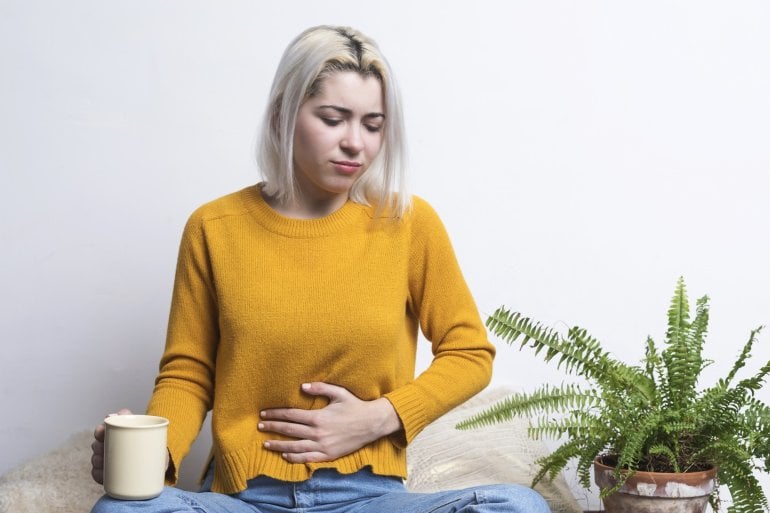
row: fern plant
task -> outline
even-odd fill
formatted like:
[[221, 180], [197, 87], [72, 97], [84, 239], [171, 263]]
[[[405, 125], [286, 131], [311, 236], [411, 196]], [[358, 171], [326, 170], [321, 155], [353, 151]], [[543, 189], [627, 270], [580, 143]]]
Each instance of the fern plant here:
[[[770, 372], [770, 361], [749, 377], [738, 379], [739, 372], [746, 364], [762, 327], [753, 330], [728, 374], [709, 387], [699, 388], [701, 373], [710, 362], [704, 359], [703, 352], [709, 317], [709, 300], [706, 295], [698, 300], [692, 321], [684, 280], [679, 278], [670, 306], [664, 347], [659, 347], [649, 336], [645, 344], [645, 354], [640, 365], [629, 365], [616, 359], [582, 328], [573, 327], [564, 334], [502, 307], [487, 319], [488, 329], [509, 344], [520, 343], [520, 350], [526, 346], [567, 373], [584, 378], [585, 384], [543, 385], [532, 392], [515, 394], [457, 425], [460, 430], [507, 421], [518, 415], [533, 418], [528, 434], [534, 438], [546, 437], [565, 440], [556, 450], [539, 460], [540, 467], [532, 485], [546, 477], [552, 479], [571, 461], [575, 460], [580, 483], [587, 488], [590, 484], [590, 468], [597, 457], [615, 467], [616, 488], [601, 491], [602, 498], [617, 490], [637, 470], [657, 472], [685, 472], [717, 468], [718, 483], [728, 487], [732, 500], [729, 513], [757, 513], [768, 510], [768, 501], [755, 475], [755, 471], [770, 471], [770, 407], [755, 397]], [[715, 511], [719, 508], [719, 485], [709, 499]]]

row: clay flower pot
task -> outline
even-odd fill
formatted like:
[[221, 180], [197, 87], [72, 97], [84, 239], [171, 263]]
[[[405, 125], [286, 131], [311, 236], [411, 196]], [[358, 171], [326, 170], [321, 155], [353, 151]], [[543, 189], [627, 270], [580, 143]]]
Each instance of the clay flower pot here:
[[[604, 505], [607, 513], [703, 513], [708, 503], [709, 497], [716, 484], [716, 468], [707, 471], [680, 473], [660, 473], [639, 471], [629, 478], [618, 491], [603, 499]], [[615, 469], [602, 463], [600, 457], [594, 461], [595, 482], [602, 489], [612, 488], [617, 482], [613, 474]]]

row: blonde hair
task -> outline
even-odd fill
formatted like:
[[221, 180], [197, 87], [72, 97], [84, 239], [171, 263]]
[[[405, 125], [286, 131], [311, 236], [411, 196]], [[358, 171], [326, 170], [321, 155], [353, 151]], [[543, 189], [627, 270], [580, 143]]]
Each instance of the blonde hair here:
[[382, 85], [384, 100], [385, 119], [382, 145], [378, 154], [365, 173], [356, 180], [348, 195], [353, 202], [376, 206], [378, 213], [387, 212], [389, 216], [402, 217], [409, 207], [409, 197], [405, 190], [406, 151], [403, 116], [400, 95], [389, 65], [374, 41], [357, 31], [348, 27], [318, 26], [304, 31], [287, 47], [278, 66], [271, 89], [257, 149], [257, 161], [265, 182], [265, 192], [283, 203], [292, 202], [298, 193], [294, 176], [293, 143], [296, 119], [300, 106], [309, 98], [317, 93], [324, 78], [337, 71], [354, 71], [363, 75], [376, 77]]

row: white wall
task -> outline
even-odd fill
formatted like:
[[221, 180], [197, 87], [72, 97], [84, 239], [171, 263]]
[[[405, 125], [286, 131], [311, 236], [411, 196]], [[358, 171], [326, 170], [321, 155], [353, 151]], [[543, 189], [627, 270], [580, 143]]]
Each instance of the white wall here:
[[[655, 1], [385, 2], [335, 1], [267, 2], [0, 0], [0, 329], [3, 355], [0, 364], [0, 472], [61, 443], [73, 431], [93, 426], [103, 414], [125, 405], [140, 411], [146, 404], [162, 347], [177, 245], [186, 216], [200, 203], [257, 181], [251, 149], [273, 70], [286, 43], [303, 28], [320, 23], [351, 24], [376, 37], [395, 69], [404, 93], [411, 148], [413, 190], [431, 201], [445, 220], [469, 282], [484, 315], [503, 303], [547, 321], [583, 325], [630, 361], [640, 358], [643, 338], [663, 335], [666, 307], [677, 277], [684, 274], [694, 297], [709, 293], [713, 299], [709, 356], [720, 359], [713, 372], [726, 368], [752, 328], [770, 321], [770, 176], [770, 8], [766, 2]], [[501, 345], [493, 382], [523, 388], [564, 378], [531, 355]], [[757, 364], [770, 358], [767, 339], [757, 350]], [[187, 484], [198, 471], [196, 462], [185, 469]], [[197, 462], [205, 451], [205, 441], [195, 449]]]

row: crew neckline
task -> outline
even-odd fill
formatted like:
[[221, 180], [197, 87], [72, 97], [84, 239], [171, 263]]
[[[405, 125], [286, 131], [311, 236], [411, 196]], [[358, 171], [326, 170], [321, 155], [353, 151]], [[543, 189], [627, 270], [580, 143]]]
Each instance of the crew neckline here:
[[261, 182], [244, 190], [244, 200], [254, 218], [264, 227], [270, 231], [287, 237], [302, 238], [324, 237], [335, 233], [352, 224], [363, 216], [367, 207], [349, 200], [337, 210], [325, 216], [311, 219], [290, 218], [279, 213], [266, 202], [261, 192], [265, 183]]

